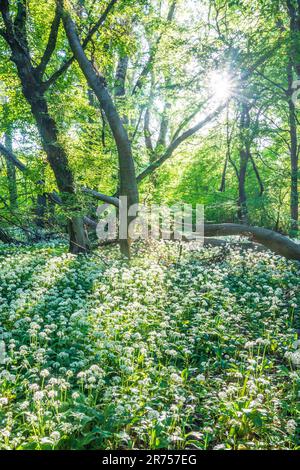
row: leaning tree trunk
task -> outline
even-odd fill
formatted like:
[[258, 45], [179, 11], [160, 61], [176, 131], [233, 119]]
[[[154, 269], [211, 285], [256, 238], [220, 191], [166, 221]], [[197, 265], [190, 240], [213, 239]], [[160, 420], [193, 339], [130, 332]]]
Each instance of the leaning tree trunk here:
[[[127, 197], [127, 206], [128, 208], [138, 203], [138, 191], [131, 146], [129, 138], [120, 116], [107, 89], [105, 79], [93, 66], [87, 57], [77, 34], [75, 25], [70, 15], [63, 7], [63, 0], [56, 0], [61, 8], [61, 12], [65, 29], [71, 49], [86, 79], [88, 84], [94, 92], [105, 114], [113, 135], [117, 148], [118, 154], [120, 182], [119, 195]], [[121, 252], [128, 257], [130, 256], [130, 238], [128, 232], [128, 227], [135, 217], [128, 217], [127, 224], [127, 238], [121, 239], [120, 244]]]
[[204, 231], [205, 237], [233, 236], [242, 235], [250, 239], [256, 243], [263, 245], [275, 253], [283, 256], [288, 259], [300, 260], [300, 244], [295, 243], [287, 237], [271, 230], [259, 227], [249, 226], [238, 224], [204, 224]]

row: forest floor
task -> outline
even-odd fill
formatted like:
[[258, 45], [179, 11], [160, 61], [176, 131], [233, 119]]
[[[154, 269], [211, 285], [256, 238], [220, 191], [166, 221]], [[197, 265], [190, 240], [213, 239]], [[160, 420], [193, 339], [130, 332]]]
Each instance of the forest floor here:
[[88, 256], [67, 254], [67, 247], [59, 241], [30, 247], [0, 246], [0, 336], [3, 362], [0, 366], [0, 449], [120, 449], [124, 448], [217, 449], [300, 449], [300, 343], [297, 339], [300, 300], [299, 283], [300, 265], [266, 253], [226, 251], [214, 248], [193, 250], [183, 246], [182, 254], [175, 243], [156, 242], [149, 246], [140, 246], [130, 265], [120, 259], [117, 247], [100, 249]]

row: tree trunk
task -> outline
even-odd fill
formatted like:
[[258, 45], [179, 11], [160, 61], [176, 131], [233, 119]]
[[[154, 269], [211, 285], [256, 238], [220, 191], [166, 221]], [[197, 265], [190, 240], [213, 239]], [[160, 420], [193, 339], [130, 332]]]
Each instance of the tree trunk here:
[[128, 67], [129, 60], [128, 56], [120, 56], [118, 62], [116, 71], [115, 80], [114, 95], [118, 106], [118, 110], [121, 115], [121, 119], [124, 126], [127, 126], [129, 121], [126, 114], [126, 110], [124, 107], [125, 103], [126, 89], [126, 78]]
[[288, 238], [274, 231], [259, 227], [248, 226], [239, 224], [205, 224], [204, 229], [205, 237], [211, 237], [243, 235], [255, 242], [263, 245], [275, 253], [290, 259], [300, 260], [300, 245], [294, 242]]
[[239, 197], [238, 198], [238, 219], [243, 223], [247, 223], [248, 218], [247, 199], [245, 185], [246, 179], [246, 175], [248, 160], [246, 151], [242, 149], [240, 152], [240, 166], [238, 186]]
[[87, 232], [83, 224], [83, 218], [74, 216], [68, 222], [68, 230], [70, 242], [69, 251], [74, 254], [85, 253], [89, 250], [89, 242]]
[[[18, 196], [17, 191], [16, 174], [16, 170], [15, 166], [11, 161], [10, 159], [6, 158], [6, 163], [8, 182], [9, 196], [10, 206], [12, 210], [16, 209], [18, 204], [17, 202]], [[12, 146], [12, 139], [11, 130], [7, 130], [9, 131], [5, 133], [5, 145], [7, 149], [11, 152], [13, 151]]]
[[[31, 108], [32, 113], [36, 121], [43, 148], [47, 156], [47, 159], [54, 173], [59, 191], [62, 193], [62, 199], [75, 199], [75, 191], [73, 177], [72, 173], [69, 167], [67, 155], [59, 140], [57, 127], [55, 121], [49, 114], [47, 102], [45, 98], [45, 88], [40, 73], [32, 65], [26, 31], [26, 5], [19, 1], [16, 19], [13, 24], [8, 10], [8, 4], [1, 4], [1, 8], [2, 16], [6, 29], [2, 34], [12, 51], [11, 60], [15, 63], [21, 83], [24, 96]], [[82, 243], [80, 250], [88, 251], [89, 247], [87, 242], [85, 246], [82, 234], [84, 231], [83, 218], [76, 218], [76, 223], [71, 222], [72, 229], [70, 232], [75, 240], [79, 239]], [[77, 253], [76, 245], [70, 241], [70, 249]], [[69, 201], [74, 206], [74, 201]]]
[[289, 90], [288, 89], [289, 118], [290, 149], [291, 180], [290, 187], [290, 205], [291, 227], [291, 235], [295, 235], [298, 231], [299, 211], [299, 204], [298, 181], [298, 145], [297, 128], [296, 109], [295, 105], [292, 100], [293, 88], [292, 89], [293, 81], [293, 72], [292, 63], [293, 62], [289, 61], [288, 68], [288, 78]]
[[221, 192], [225, 192], [226, 186], [226, 176], [227, 172], [228, 162], [229, 158], [227, 153], [225, 159], [225, 160], [222, 173], [221, 182], [219, 191]]
[[240, 163], [238, 183], [238, 191], [239, 195], [238, 200], [238, 217], [241, 223], [248, 224], [248, 210], [247, 206], [246, 183], [246, 176], [248, 164], [250, 156], [250, 142], [249, 138], [250, 118], [249, 106], [245, 103], [242, 103], [241, 121], [240, 128], [241, 135], [240, 137], [241, 141], [240, 156]]
[[124, 56], [120, 56], [117, 66], [115, 80], [115, 88], [114, 92], [116, 97], [119, 98], [123, 98], [125, 95], [126, 90], [125, 89], [125, 84], [128, 66], [129, 59], [126, 55]]
[[[112, 132], [117, 147], [119, 164], [120, 185], [119, 196], [127, 196], [127, 202], [128, 208], [133, 205], [138, 203], [138, 191], [131, 146], [126, 129], [107, 89], [104, 77], [96, 70], [88, 59], [81, 44], [74, 24], [68, 12], [63, 9], [63, 0], [57, 0], [61, 7], [64, 26], [72, 51], [89, 85], [93, 90], [106, 116]], [[121, 251], [127, 257], [130, 251], [130, 241], [127, 234], [127, 239], [121, 241], [120, 245]], [[128, 217], [128, 226], [133, 219], [135, 217]]]
[[299, 146], [298, 145], [297, 126], [296, 107], [292, 99], [293, 89], [293, 69], [296, 73], [299, 80], [300, 78], [300, 54], [299, 50], [300, 44], [300, 1], [295, 2], [292, 0], [287, 0], [287, 8], [290, 21], [290, 41], [288, 54], [289, 56], [289, 60], [287, 69], [288, 87], [289, 111], [290, 150], [291, 172], [290, 203], [291, 229], [291, 235], [295, 235], [298, 233], [299, 225], [299, 204], [298, 181], [299, 164], [298, 159]]
[[[24, 90], [24, 94], [31, 106], [31, 109], [36, 121], [44, 150], [47, 156], [48, 161], [55, 175], [58, 188], [61, 194], [62, 200], [66, 200], [71, 206], [76, 202], [76, 198], [73, 177], [72, 173], [69, 167], [67, 155], [64, 149], [59, 142], [58, 133], [55, 121], [49, 114], [47, 103], [44, 97], [40, 92], [39, 87], [27, 89], [27, 85]], [[89, 244], [87, 235], [83, 236], [85, 231], [82, 217], [74, 217], [68, 222], [70, 241], [70, 252], [75, 254], [89, 251]]]
[[38, 227], [43, 228], [45, 227], [45, 221], [47, 206], [47, 197], [46, 193], [42, 193], [44, 194], [40, 194], [37, 196], [36, 215], [36, 223]]

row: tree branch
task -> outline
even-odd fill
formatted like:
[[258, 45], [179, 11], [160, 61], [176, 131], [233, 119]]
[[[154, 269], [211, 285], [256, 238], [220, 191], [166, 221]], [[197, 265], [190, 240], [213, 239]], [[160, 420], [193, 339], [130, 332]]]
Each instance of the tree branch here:
[[57, 39], [59, 28], [61, 17], [60, 12], [58, 6], [56, 7], [54, 18], [51, 27], [47, 44], [46, 48], [42, 57], [39, 65], [35, 69], [40, 78], [42, 78], [48, 64], [51, 58], [56, 46]]
[[23, 172], [25, 172], [27, 171], [27, 167], [8, 149], [3, 145], [0, 142], [0, 152], [9, 160], [20, 170]]
[[87, 194], [98, 200], [100, 200], [106, 203], [114, 205], [115, 207], [119, 207], [120, 203], [119, 199], [117, 197], [109, 196], [86, 187], [81, 187], [81, 190], [82, 192]]
[[173, 141], [178, 137], [180, 133], [189, 123], [199, 112], [209, 101], [212, 97], [213, 96], [209, 96], [206, 100], [200, 103], [202, 104], [197, 105], [197, 106], [193, 112], [185, 118], [183, 119], [174, 133], [172, 140]]
[[260, 194], [258, 195], [262, 196], [264, 192], [264, 186], [261, 178], [257, 167], [254, 159], [251, 152], [250, 151], [249, 157], [250, 155], [250, 160], [252, 164], [253, 169], [260, 188]]
[[[106, 19], [108, 15], [118, 0], [111, 0], [107, 6], [105, 10], [98, 20], [88, 33], [84, 40], [83, 39], [82, 46], [84, 50], [89, 43], [96, 31], [102, 26]], [[73, 55], [63, 63], [59, 69], [55, 72], [52, 75], [48, 80], [44, 82], [44, 89], [47, 90], [51, 85], [57, 81], [60, 76], [64, 74], [73, 63], [75, 59], [74, 55]]]
[[[81, 187], [80, 190], [84, 193], [88, 194], [93, 197], [104, 202], [111, 204], [119, 208], [119, 200], [117, 197], [109, 196], [86, 187]], [[7, 158], [21, 171], [25, 173], [28, 171], [27, 166], [22, 163], [16, 156], [3, 145], [0, 142], [0, 152]], [[48, 195], [54, 203], [61, 205], [62, 201], [60, 197], [54, 192]], [[40, 179], [36, 184], [45, 184]]]
[[107, 6], [105, 10], [93, 27], [91, 28], [86, 37], [83, 41], [82, 44], [83, 49], [85, 49], [88, 44], [92, 38], [92, 37], [103, 24], [105, 21], [108, 15], [118, 0], [111, 0]]
[[[146, 62], [134, 86], [132, 91], [132, 95], [135, 95], [139, 89], [141, 89], [144, 83], [144, 82], [150, 71], [155, 58], [158, 47], [163, 36], [163, 32], [161, 32], [153, 45], [150, 49], [148, 60]], [[173, 19], [175, 12], [175, 11], [177, 0], [174, 0], [170, 6], [169, 11], [167, 17], [167, 22], [170, 23]]]
[[137, 182], [140, 183], [143, 179], [154, 171], [158, 169], [165, 161], [171, 157], [173, 153], [180, 144], [187, 139], [193, 135], [202, 128], [222, 111], [227, 106], [227, 102], [217, 107], [212, 113], [211, 113], [198, 123], [180, 135], [174, 140], [171, 143], [167, 149], [161, 157], [154, 162], [149, 165], [137, 176]]
[[[223, 111], [228, 104], [231, 98], [229, 97], [224, 103], [219, 106], [211, 113], [197, 124], [181, 134], [174, 139], [171, 143], [163, 155], [154, 162], [149, 165], [137, 176], [137, 182], [140, 183], [143, 179], [154, 171], [162, 165], [167, 159], [171, 157], [174, 151], [180, 144], [193, 135], [202, 128], [215, 117], [221, 112]], [[282, 43], [282, 37], [277, 42], [275, 46], [265, 54], [258, 59], [254, 64], [246, 69], [241, 75], [240, 80], [243, 81], [249, 78], [255, 70], [267, 60], [277, 49], [281, 47]]]

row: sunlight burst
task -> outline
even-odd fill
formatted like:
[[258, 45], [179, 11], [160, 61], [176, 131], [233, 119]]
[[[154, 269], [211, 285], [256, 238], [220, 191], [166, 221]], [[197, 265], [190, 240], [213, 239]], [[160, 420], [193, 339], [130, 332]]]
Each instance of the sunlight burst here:
[[213, 95], [214, 99], [215, 99], [221, 102], [226, 100], [233, 93], [234, 85], [233, 81], [229, 74], [225, 71], [215, 70], [209, 74], [209, 86], [210, 90]]

